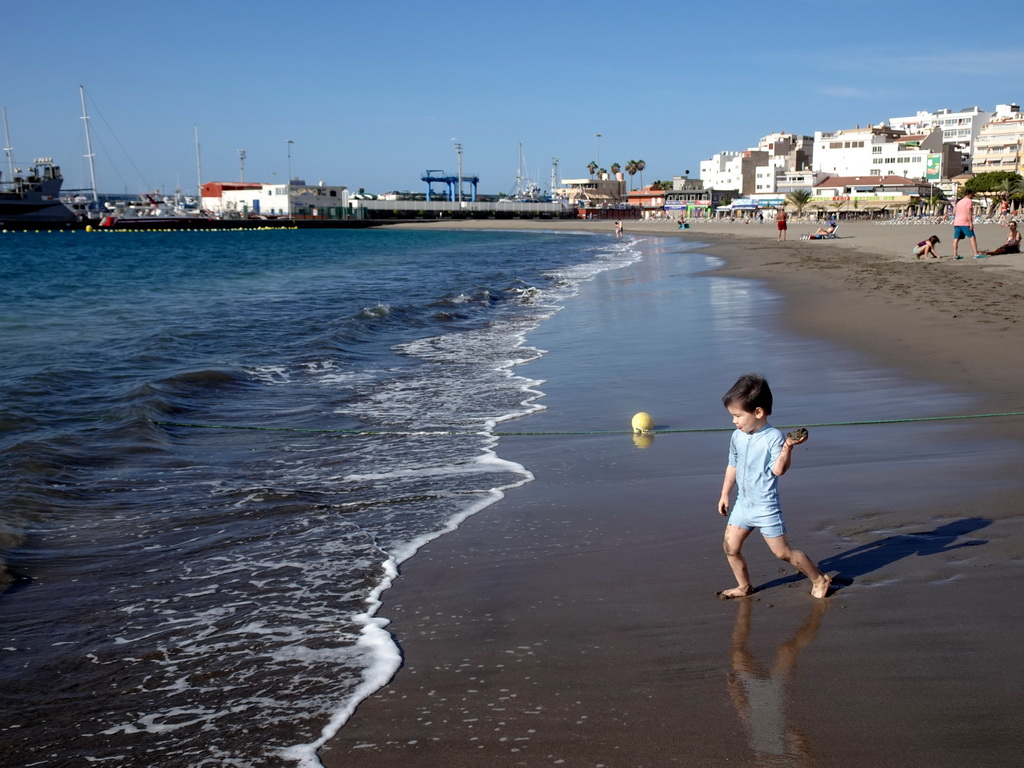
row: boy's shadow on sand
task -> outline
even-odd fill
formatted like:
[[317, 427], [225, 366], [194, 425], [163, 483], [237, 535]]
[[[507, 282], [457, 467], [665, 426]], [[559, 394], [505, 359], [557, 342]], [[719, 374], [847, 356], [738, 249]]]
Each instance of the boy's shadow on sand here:
[[[940, 526], [933, 531], [904, 534], [895, 534], [875, 542], [862, 545], [851, 550], [822, 560], [816, 564], [823, 573], [838, 572], [832, 579], [832, 592], [850, 585], [858, 578], [909, 556], [927, 556], [945, 553], [961, 548], [986, 544], [988, 540], [974, 539], [955, 543], [959, 537], [969, 535], [991, 524], [992, 520], [974, 517], [956, 521]], [[755, 591], [760, 591], [805, 579], [802, 574], [794, 574], [773, 580], [759, 586]]]

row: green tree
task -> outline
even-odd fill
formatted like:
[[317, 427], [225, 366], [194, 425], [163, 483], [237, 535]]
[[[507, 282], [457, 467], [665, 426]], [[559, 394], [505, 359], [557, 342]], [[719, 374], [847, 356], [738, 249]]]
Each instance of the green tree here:
[[621, 170], [621, 165], [617, 163], [613, 163], [610, 167], [611, 172], [613, 175], [618, 174]]
[[974, 192], [976, 197], [981, 197], [985, 198], [989, 207], [993, 206], [995, 199], [1005, 194], [1011, 194], [1016, 185], [1022, 178], [1020, 174], [1008, 171], [992, 171], [977, 174], [963, 185], [962, 193]]
[[1013, 183], [1011, 194], [1011, 198], [1015, 203], [1014, 210], [1019, 210], [1024, 202], [1024, 177], [1021, 177]]
[[786, 197], [786, 201], [792, 205], [797, 209], [798, 215], [802, 215], [805, 207], [809, 204], [812, 193], [810, 189], [797, 189], [789, 193]]
[[587, 166], [590, 176], [593, 177], [598, 168], [598, 165], [596, 161], [591, 161]]

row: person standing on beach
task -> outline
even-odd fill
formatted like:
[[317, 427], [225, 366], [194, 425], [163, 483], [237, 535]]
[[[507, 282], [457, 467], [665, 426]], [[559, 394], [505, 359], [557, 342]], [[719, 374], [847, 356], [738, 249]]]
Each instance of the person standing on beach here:
[[778, 234], [777, 239], [779, 241], [786, 241], [787, 225], [787, 216], [784, 208], [781, 207], [776, 209], [776, 218]]
[[958, 245], [960, 240], [966, 238], [970, 241], [975, 259], [979, 256], [976, 237], [973, 227], [973, 191], [966, 191], [964, 195], [954, 206], [954, 214], [953, 255], [956, 260], [964, 258], [958, 255]]
[[616, 220], [614, 225], [614, 229], [616, 238], [621, 238], [623, 235], [623, 226], [621, 220]]
[[[723, 599], [745, 597], [754, 593], [742, 547], [754, 528], [759, 528], [769, 548], [776, 557], [789, 563], [812, 581], [811, 595], [821, 599], [828, 595], [831, 578], [821, 572], [803, 552], [790, 548], [779, 502], [778, 479], [790, 468], [792, 447], [807, 441], [807, 434], [785, 436], [767, 421], [772, 411], [773, 397], [767, 381], [759, 374], [747, 374], [740, 377], [721, 400], [732, 417], [736, 429], [731, 436], [728, 462], [718, 507], [719, 514], [728, 517], [724, 539], [724, 549], [738, 586], [717, 593]], [[731, 492], [738, 487], [736, 504], [730, 509]]]

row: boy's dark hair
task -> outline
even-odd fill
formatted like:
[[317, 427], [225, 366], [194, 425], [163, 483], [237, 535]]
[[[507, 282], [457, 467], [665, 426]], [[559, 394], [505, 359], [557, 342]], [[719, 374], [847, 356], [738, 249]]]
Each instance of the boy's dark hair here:
[[737, 405], [748, 413], [753, 413], [756, 408], [761, 407], [766, 415], [772, 415], [773, 396], [767, 381], [760, 374], [745, 374], [739, 378], [722, 399], [723, 405], [727, 408], [731, 405]]

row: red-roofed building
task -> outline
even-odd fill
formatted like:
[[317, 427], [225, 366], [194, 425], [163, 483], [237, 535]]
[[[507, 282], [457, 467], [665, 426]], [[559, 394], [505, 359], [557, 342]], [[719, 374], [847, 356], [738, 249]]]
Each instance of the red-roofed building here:
[[895, 213], [917, 206], [922, 199], [927, 201], [932, 191], [932, 185], [924, 181], [893, 175], [881, 176], [831, 176], [817, 183], [812, 190], [812, 197], [809, 204], [809, 209], [839, 213], [867, 212], [885, 209]]
[[639, 208], [643, 211], [660, 210], [664, 210], [666, 199], [666, 191], [659, 188], [655, 189], [652, 185], [640, 190], [629, 190], [627, 197], [628, 205], [631, 207]]

